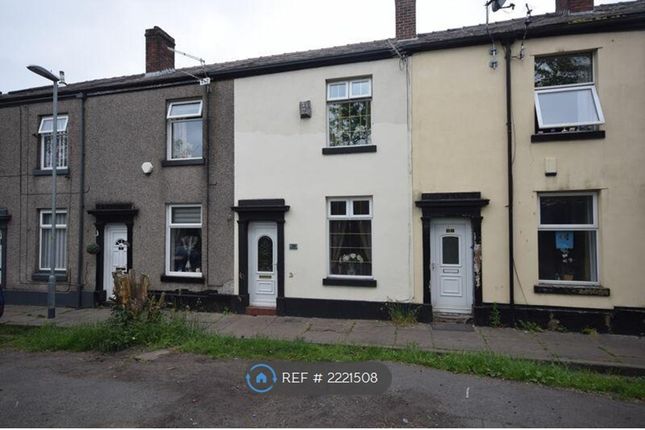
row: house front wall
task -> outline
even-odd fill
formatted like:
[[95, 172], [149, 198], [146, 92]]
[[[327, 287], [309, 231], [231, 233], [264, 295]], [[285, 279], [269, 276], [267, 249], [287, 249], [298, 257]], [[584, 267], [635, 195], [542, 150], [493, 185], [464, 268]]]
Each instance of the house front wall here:
[[[645, 250], [645, 168], [645, 152], [643, 148], [645, 99], [643, 32], [607, 33], [530, 39], [526, 41], [526, 58], [512, 60], [513, 162], [514, 189], [515, 303], [519, 304], [606, 309], [617, 307], [644, 307], [642, 254]], [[482, 274], [483, 302], [509, 303], [508, 240], [505, 73], [502, 47], [498, 43], [500, 66], [496, 71], [489, 68], [488, 45], [427, 52], [414, 55], [412, 84], [413, 195], [417, 201], [424, 192], [479, 192], [491, 203], [482, 209]], [[592, 191], [598, 193], [598, 268], [600, 285], [610, 290], [609, 297], [534, 293], [534, 285], [538, 283], [538, 193], [551, 191]], [[530, 143], [534, 132], [534, 58], [539, 55], [593, 50], [595, 82], [605, 118], [605, 139]], [[421, 210], [415, 209], [413, 233], [415, 263], [414, 280], [416, 295], [423, 291], [423, 274]], [[558, 175], [545, 177], [545, 161], [547, 157], [556, 159]], [[513, 54], [518, 55], [519, 41], [513, 45]]]
[[[406, 71], [400, 68], [398, 59], [325, 67], [238, 79], [235, 83], [235, 202], [246, 199], [283, 199], [290, 208], [285, 214], [284, 231], [284, 296], [291, 298], [370, 301], [374, 302], [395, 301], [421, 302], [421, 298], [410, 288], [411, 256], [409, 237], [411, 206], [407, 117]], [[377, 283], [376, 287], [324, 286], [322, 280], [328, 276], [328, 246], [327, 197], [370, 196], [373, 202], [372, 236], [373, 276]], [[329, 80], [369, 76], [372, 80], [372, 143], [377, 147], [377, 152], [325, 155], [321, 152], [327, 145], [326, 84]], [[311, 100], [312, 117], [300, 119], [299, 102]], [[236, 248], [235, 272], [239, 273], [240, 263]], [[247, 238], [236, 237], [236, 246]], [[239, 292], [239, 278], [235, 289]], [[297, 249], [290, 249], [292, 243]]]

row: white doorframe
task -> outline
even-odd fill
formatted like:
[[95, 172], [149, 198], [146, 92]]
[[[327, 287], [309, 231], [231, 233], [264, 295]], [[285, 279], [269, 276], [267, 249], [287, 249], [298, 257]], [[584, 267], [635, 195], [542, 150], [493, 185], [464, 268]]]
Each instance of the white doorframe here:
[[[455, 313], [472, 314], [474, 290], [473, 277], [473, 246], [471, 222], [469, 218], [432, 218], [430, 228], [430, 266], [431, 278], [430, 282], [432, 307], [435, 312]], [[458, 241], [458, 254], [454, 253], [455, 241]], [[446, 253], [445, 258], [443, 252], [445, 248]]]
[[250, 222], [248, 229], [248, 280], [249, 302], [250, 306], [255, 306], [275, 308], [278, 292], [278, 250], [277, 223], [273, 222]]
[[117, 269], [122, 268], [127, 271], [128, 251], [129, 245], [127, 242], [127, 226], [124, 224], [111, 223], [105, 225], [104, 236], [104, 254], [103, 287], [106, 293], [106, 299], [110, 299], [113, 293], [113, 272]]

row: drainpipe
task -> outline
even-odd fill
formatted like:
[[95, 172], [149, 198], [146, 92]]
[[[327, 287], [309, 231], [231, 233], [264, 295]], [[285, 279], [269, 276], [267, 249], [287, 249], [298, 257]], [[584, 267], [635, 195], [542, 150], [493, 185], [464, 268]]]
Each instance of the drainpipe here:
[[80, 153], [81, 157], [80, 162], [80, 179], [79, 206], [78, 241], [77, 278], [77, 308], [81, 308], [82, 304], [83, 275], [84, 257], [84, 224], [85, 202], [85, 103], [86, 95], [82, 92], [76, 95], [76, 98], [80, 100], [81, 105], [80, 110]]
[[514, 297], [514, 241], [513, 210], [513, 172], [512, 168], [513, 162], [513, 144], [512, 121], [511, 88], [511, 48], [513, 41], [509, 40], [504, 42], [505, 56], [506, 84], [506, 117], [507, 139], [507, 147], [508, 203], [508, 241], [509, 259], [508, 263], [509, 279], [509, 302], [511, 313], [511, 318], [514, 326], [515, 320]]
[[[205, 222], [206, 232], [206, 253], [202, 251], [202, 255], [205, 255], [205, 262], [202, 263], [202, 272], [206, 271], [206, 289], [208, 289], [209, 280], [211, 278], [209, 262], [210, 246], [210, 224], [209, 220], [210, 216], [210, 152], [210, 129], [209, 125], [210, 107], [210, 84], [204, 86], [204, 99], [205, 110], [204, 115], [205, 148], [206, 178], [205, 182], [206, 186], [206, 218]], [[202, 239], [202, 246], [204, 245], [204, 241]], [[204, 225], [204, 220], [201, 221]]]

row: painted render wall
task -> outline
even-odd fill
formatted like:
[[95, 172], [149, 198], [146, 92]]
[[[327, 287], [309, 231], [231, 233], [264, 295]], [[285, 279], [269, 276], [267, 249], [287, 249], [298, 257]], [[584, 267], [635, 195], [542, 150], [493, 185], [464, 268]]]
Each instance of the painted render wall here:
[[[283, 198], [290, 209], [285, 215], [285, 297], [378, 301], [398, 300], [421, 302], [421, 296], [415, 296], [411, 288], [411, 259], [409, 242], [411, 206], [407, 122], [406, 71], [400, 69], [398, 60], [383, 60], [243, 78], [235, 80], [235, 201], [242, 199]], [[373, 242], [373, 275], [377, 282], [377, 288], [323, 286], [322, 281], [328, 274], [328, 243], [326, 197], [345, 197], [350, 196], [373, 196], [372, 238]], [[372, 141], [377, 147], [376, 153], [322, 155], [322, 149], [327, 145], [326, 94], [326, 80], [357, 77], [372, 75]], [[311, 100], [312, 119], [299, 119], [299, 101]], [[236, 247], [235, 256], [235, 270], [237, 274], [239, 262]], [[289, 250], [289, 243], [298, 243], [298, 250]]]
[[[38, 271], [39, 255], [39, 209], [51, 209], [51, 176], [35, 176], [32, 172], [40, 167], [40, 152], [41, 140], [38, 132], [41, 116], [51, 116], [51, 103], [41, 103], [20, 106], [0, 108], [0, 206], [8, 209], [11, 219], [7, 225], [6, 260], [6, 289], [32, 291], [46, 291], [47, 285], [46, 281], [34, 281], [31, 276]], [[62, 293], [76, 290], [76, 272], [78, 263], [77, 254], [69, 244], [77, 241], [79, 216], [78, 195], [80, 187], [80, 170], [74, 167], [79, 165], [80, 153], [78, 144], [80, 135], [80, 102], [76, 100], [64, 100], [59, 102], [59, 114], [68, 114], [68, 156], [69, 174], [65, 176], [57, 175], [57, 209], [66, 209], [68, 213], [68, 249], [67, 280], [57, 282], [57, 291]]]
[[[645, 109], [645, 33], [641, 31], [568, 36], [526, 40], [526, 59], [512, 61], [512, 99], [515, 141], [514, 178], [515, 263], [518, 275], [515, 282], [515, 302], [522, 304], [612, 309], [616, 306], [645, 307], [642, 264], [645, 251], [645, 158], [643, 113]], [[412, 71], [413, 183], [414, 198], [419, 199], [422, 192], [482, 191], [482, 197], [490, 199], [490, 204], [482, 209], [482, 240], [483, 302], [508, 303], [508, 266], [505, 80], [503, 50], [499, 49], [500, 66], [495, 72], [488, 67], [488, 45], [415, 54]], [[593, 297], [535, 294], [532, 290], [538, 279], [537, 235], [538, 217], [538, 191], [598, 190], [599, 220], [598, 246], [600, 283], [611, 290], [610, 297]], [[605, 118], [606, 139], [599, 140], [565, 141], [531, 144], [531, 136], [534, 132], [534, 57], [538, 55], [596, 49], [594, 69], [596, 86]], [[422, 292], [421, 211], [415, 208], [413, 234], [415, 254], [414, 284], [417, 295]], [[545, 157], [556, 157], [558, 172], [556, 177], [544, 176]], [[517, 55], [520, 43], [514, 43], [513, 54]]]

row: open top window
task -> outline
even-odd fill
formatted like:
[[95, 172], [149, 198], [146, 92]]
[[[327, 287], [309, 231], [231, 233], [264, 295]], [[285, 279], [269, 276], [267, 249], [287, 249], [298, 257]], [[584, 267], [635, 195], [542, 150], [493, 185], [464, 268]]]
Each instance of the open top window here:
[[604, 117], [594, 82], [593, 67], [593, 56], [591, 52], [537, 57], [535, 61], [535, 104], [537, 124], [539, 131], [544, 132], [584, 131], [593, 130], [599, 125], [604, 123]]
[[[44, 170], [48, 170], [52, 169], [52, 155], [53, 146], [52, 142], [53, 126], [53, 117], [49, 116], [41, 119], [38, 131], [40, 135], [40, 168]], [[67, 136], [68, 116], [64, 115], [57, 116], [57, 148], [56, 165], [57, 169], [66, 169], [68, 166], [68, 141]]]
[[195, 101], [173, 102], [169, 104], [167, 114], [168, 132], [167, 130], [168, 138], [167, 159], [171, 160], [200, 159], [203, 157], [203, 135], [202, 112], [202, 100]]

